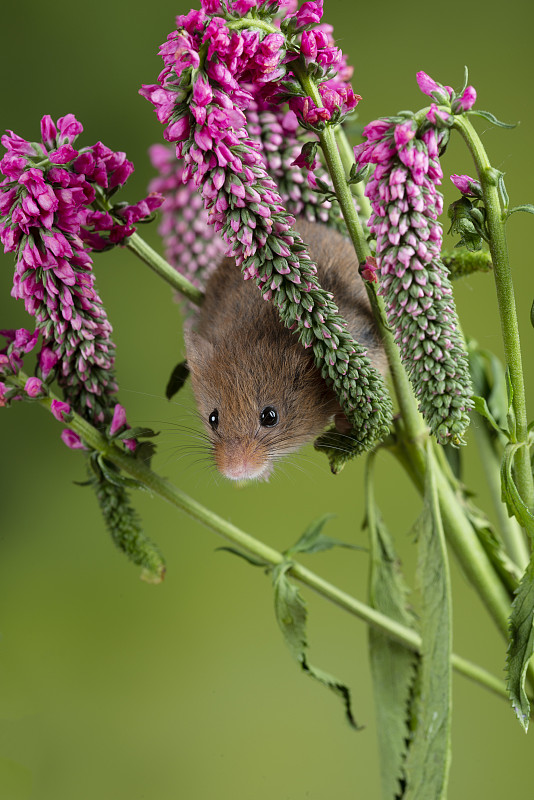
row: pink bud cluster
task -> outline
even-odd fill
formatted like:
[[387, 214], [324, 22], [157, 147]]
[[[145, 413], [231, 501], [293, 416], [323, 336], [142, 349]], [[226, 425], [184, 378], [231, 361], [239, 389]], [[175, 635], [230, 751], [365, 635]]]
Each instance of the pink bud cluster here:
[[133, 206], [124, 206], [115, 214], [95, 209], [93, 204], [97, 196], [102, 199], [125, 182], [134, 169], [124, 153], [112, 151], [100, 142], [81, 150], [75, 149], [74, 143], [82, 128], [81, 123], [70, 113], [54, 123], [50, 116], [43, 117], [41, 124], [42, 143], [30, 143], [10, 131], [1, 138], [7, 152], [0, 162], [0, 172], [5, 176], [0, 185], [0, 237], [5, 251], [17, 254], [12, 296], [24, 300], [26, 310], [36, 319], [35, 338], [42, 334], [42, 346], [38, 359], [40, 377], [46, 380], [57, 372], [57, 378], [72, 406], [93, 421], [102, 423], [109, 414], [110, 397], [118, 390], [113, 373], [114, 347], [110, 337], [111, 328], [100, 298], [95, 289], [90, 250], [103, 248], [121, 241], [136, 229], [132, 225], [162, 203], [162, 198], [150, 197]]
[[472, 393], [467, 359], [457, 327], [457, 318], [448, 273], [440, 260], [442, 233], [438, 218], [442, 211], [443, 199], [436, 187], [441, 183], [442, 173], [438, 155], [440, 142], [445, 133], [425, 124], [420, 131], [412, 117], [376, 120], [364, 129], [365, 142], [354, 149], [358, 165], [375, 164], [375, 171], [366, 188], [373, 210], [368, 226], [376, 238], [376, 257], [381, 279], [379, 292], [385, 296], [388, 322], [393, 329], [404, 362], [420, 403], [420, 409], [440, 443], [459, 442], [469, 422], [468, 411], [472, 404]]
[[[326, 380], [333, 385], [348, 416], [353, 424], [360, 451], [366, 449], [387, 430], [391, 412], [390, 402], [381, 378], [371, 365], [363, 349], [353, 341], [332, 300], [318, 286], [315, 269], [298, 234], [291, 229], [294, 218], [287, 213], [274, 180], [268, 173], [261, 144], [250, 136], [245, 115], [255, 97], [264, 99], [280, 91], [280, 81], [293, 54], [287, 56], [285, 35], [267, 32], [253, 25], [232, 29], [232, 19], [205, 14], [212, 7], [204, 2], [202, 11], [193, 11], [177, 19], [178, 30], [170, 35], [160, 50], [165, 64], [157, 85], [143, 87], [141, 93], [154, 104], [158, 117], [167, 127], [164, 135], [167, 140], [176, 142], [176, 154], [185, 160], [184, 180], [193, 179], [203, 198], [210, 222], [226, 244], [228, 254], [234, 257], [245, 278], [255, 280], [265, 299], [273, 299], [285, 324], [296, 330], [303, 345], [313, 348], [317, 364]], [[312, 2], [306, 12], [320, 14], [321, 4]], [[200, 50], [205, 57], [201, 67]]]

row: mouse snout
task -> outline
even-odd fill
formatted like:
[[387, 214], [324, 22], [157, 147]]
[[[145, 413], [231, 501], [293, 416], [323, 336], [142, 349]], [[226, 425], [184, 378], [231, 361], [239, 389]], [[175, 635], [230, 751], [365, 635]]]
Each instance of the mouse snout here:
[[239, 440], [230, 442], [219, 442], [215, 445], [214, 452], [215, 463], [219, 471], [226, 477], [232, 480], [242, 481], [268, 477], [270, 470], [270, 465], [267, 452], [257, 441], [247, 441]]

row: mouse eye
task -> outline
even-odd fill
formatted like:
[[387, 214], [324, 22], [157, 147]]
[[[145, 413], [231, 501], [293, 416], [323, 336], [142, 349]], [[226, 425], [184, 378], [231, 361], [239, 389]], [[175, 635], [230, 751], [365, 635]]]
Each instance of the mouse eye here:
[[264, 408], [260, 415], [260, 425], [267, 427], [272, 427], [276, 425], [279, 419], [277, 411], [272, 407], [268, 407]]
[[218, 410], [214, 409], [210, 414], [208, 418], [209, 423], [211, 427], [215, 430], [218, 426]]

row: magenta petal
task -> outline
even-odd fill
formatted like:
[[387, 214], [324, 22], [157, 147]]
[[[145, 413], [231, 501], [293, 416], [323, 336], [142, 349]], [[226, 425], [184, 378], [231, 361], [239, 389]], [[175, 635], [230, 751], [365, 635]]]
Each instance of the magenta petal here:
[[113, 436], [123, 427], [127, 424], [126, 417], [126, 413], [124, 407], [117, 403], [114, 408], [113, 416], [109, 431], [109, 435]]
[[75, 432], [69, 429], [66, 429], [61, 432], [61, 438], [66, 445], [71, 449], [87, 449], [82, 442], [79, 435]]

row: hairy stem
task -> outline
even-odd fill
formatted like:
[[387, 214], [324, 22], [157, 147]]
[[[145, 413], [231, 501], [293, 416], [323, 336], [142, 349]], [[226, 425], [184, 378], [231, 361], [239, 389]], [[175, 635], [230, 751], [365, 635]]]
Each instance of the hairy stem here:
[[[145, 463], [126, 452], [107, 439], [87, 421], [74, 412], [67, 425], [79, 435], [88, 447], [99, 452], [107, 459], [153, 492], [244, 551], [271, 566], [276, 566], [285, 560], [284, 555], [238, 528], [230, 522], [205, 507], [147, 467]], [[420, 652], [422, 646], [421, 637], [413, 630], [397, 622], [346, 593], [298, 563], [292, 563], [289, 573], [296, 579], [336, 605], [352, 614], [413, 651]], [[503, 682], [484, 669], [454, 654], [451, 661], [455, 670], [507, 700], [509, 698]], [[23, 389], [28, 377], [21, 372], [18, 376], [7, 378], [9, 382]], [[55, 395], [51, 394], [35, 401], [49, 411]]]
[[133, 233], [126, 241], [126, 247], [138, 257], [176, 290], [198, 306], [202, 303], [204, 296], [203, 292], [196, 287], [176, 270], [136, 233]]
[[[488, 558], [471, 525], [456, 501], [454, 494], [441, 470], [436, 470], [438, 494], [446, 536], [463, 568], [501, 632], [507, 639], [510, 604], [507, 592]], [[396, 429], [402, 440], [401, 449], [411, 465], [410, 474], [420, 492], [424, 485], [425, 466], [424, 445], [429, 432], [417, 408], [417, 404], [407, 375], [400, 360], [399, 352], [390, 330], [384, 323], [383, 300], [373, 291], [375, 301], [371, 298], [381, 330], [382, 337], [402, 418]], [[331, 127], [327, 126], [319, 135], [320, 141], [343, 215], [360, 263], [364, 263], [370, 254], [369, 246], [363, 234], [361, 223], [355, 210], [342, 161], [336, 145], [334, 133]], [[317, 106], [323, 106], [317, 86], [297, 60], [292, 67], [304, 90], [313, 100]]]
[[475, 162], [479, 179], [482, 187], [486, 212], [486, 223], [490, 238], [489, 245], [492, 258], [506, 364], [508, 370], [513, 391], [512, 404], [515, 416], [515, 431], [516, 441], [524, 445], [518, 449], [515, 461], [515, 474], [518, 490], [525, 504], [530, 509], [534, 508], [534, 484], [528, 448], [528, 425], [520, 341], [512, 276], [509, 261], [505, 228], [507, 210], [502, 210], [498, 190], [498, 176], [492, 167], [478, 134], [465, 114], [454, 118], [454, 125], [464, 138]]

